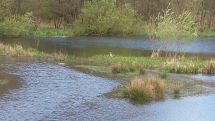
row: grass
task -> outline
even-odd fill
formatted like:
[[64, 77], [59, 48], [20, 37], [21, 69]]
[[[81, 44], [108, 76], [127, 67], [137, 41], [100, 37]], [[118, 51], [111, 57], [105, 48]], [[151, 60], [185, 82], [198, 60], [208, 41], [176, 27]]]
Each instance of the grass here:
[[8, 45], [1, 43], [0, 44], [0, 55], [5, 55], [15, 57], [23, 56], [30, 57], [41, 57], [58, 62], [65, 61], [67, 60], [67, 55], [62, 53], [62, 52], [55, 53], [51, 54], [46, 53], [42, 51], [39, 51], [35, 49], [31, 48], [25, 49], [20, 45], [16, 44], [17, 45]]
[[160, 99], [163, 98], [164, 93], [165, 89], [165, 82], [162, 80], [158, 78], [152, 77], [149, 78], [145, 80], [141, 79], [138, 79], [132, 80], [128, 87], [128, 94], [130, 99], [135, 102], [140, 103], [148, 102], [154, 100]]
[[5, 85], [9, 83], [9, 81], [7, 80], [0, 80], [0, 85]]
[[37, 31], [34, 31], [33, 34], [33, 36], [44, 37], [54, 37], [67, 36], [68, 37], [73, 36], [73, 31], [72, 30], [67, 28], [61, 29], [47, 28], [41, 28]]
[[[115, 73], [121, 73], [136, 71], [140, 70], [142, 68], [146, 69], [150, 69], [157, 68], [163, 71], [171, 73], [187, 73], [191, 74], [198, 73], [202, 73], [202, 69], [206, 67], [209, 60], [201, 59], [195, 57], [177, 58], [166, 58], [162, 57], [158, 58], [142, 57], [122, 56], [116, 56], [112, 57], [104, 55], [99, 55], [95, 56], [83, 59], [80, 61], [86, 64], [94, 65], [111, 66], [112, 68], [112, 72]], [[72, 60], [77, 62], [81, 60], [77, 59], [74, 59]]]
[[199, 34], [200, 37], [215, 37], [215, 30], [211, 30], [207, 31], [201, 32]]

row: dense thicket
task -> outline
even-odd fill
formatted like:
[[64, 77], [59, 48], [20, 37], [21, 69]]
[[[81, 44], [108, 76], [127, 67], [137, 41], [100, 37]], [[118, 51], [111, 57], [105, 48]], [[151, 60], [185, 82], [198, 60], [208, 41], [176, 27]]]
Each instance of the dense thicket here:
[[[37, 30], [42, 27], [57, 28], [74, 27], [76, 33], [81, 34], [96, 34], [100, 35], [109, 34], [116, 34], [121, 33], [122, 35], [126, 34], [141, 33], [144, 31], [149, 33], [155, 31], [159, 31], [162, 33], [159, 28], [162, 27], [168, 27], [163, 23], [168, 23], [169, 25], [173, 25], [179, 27], [179, 29], [183, 28], [183, 32], [188, 33], [192, 31], [191, 29], [195, 29], [194, 24], [199, 31], [214, 30], [215, 28], [215, 0], [0, 0], [0, 22], [6, 21], [3, 19], [9, 19], [12, 15], [12, 18], [25, 15], [28, 12], [32, 12], [32, 16], [33, 16], [29, 22], [33, 23], [36, 31]], [[167, 7], [171, 9], [171, 16], [166, 17], [166, 20], [160, 18], [166, 16], [165, 10], [166, 12]], [[175, 19], [174, 22], [168, 22], [168, 17], [171, 17]], [[174, 24], [175, 21], [178, 24]], [[186, 26], [181, 25], [186, 24]], [[189, 25], [187, 25], [188, 21]]]
[[141, 19], [141, 15], [140, 17], [135, 9], [129, 4], [118, 5], [117, 7], [116, 0], [95, 0], [91, 2], [86, 2], [83, 8], [82, 7], [82, 12], [80, 16], [76, 21], [74, 25], [75, 34], [82, 35], [135, 35], [139, 33], [143, 28], [143, 23]]

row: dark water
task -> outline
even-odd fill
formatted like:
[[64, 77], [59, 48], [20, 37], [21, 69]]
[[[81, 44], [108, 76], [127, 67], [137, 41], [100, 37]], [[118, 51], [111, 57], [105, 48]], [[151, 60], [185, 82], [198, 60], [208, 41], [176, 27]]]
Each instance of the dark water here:
[[108, 121], [112, 120], [133, 121], [214, 121], [215, 117], [215, 107], [214, 109], [215, 101], [215, 96], [214, 94], [206, 96], [192, 97], [176, 100], [168, 100], [161, 102], [156, 102], [145, 105], [133, 105], [126, 100], [112, 99], [108, 99], [102, 96], [103, 93], [110, 91], [119, 84], [115, 81], [88, 75], [69, 68], [42, 62], [28, 62], [7, 63], [1, 64], [1, 67], [11, 74], [20, 77], [23, 84], [21, 88], [14, 89], [0, 98], [0, 120], [5, 121], [80, 121], [98, 120], [100, 121], [104, 120]]
[[195, 40], [191, 41], [186, 41], [182, 40], [168, 43], [169, 48], [167, 48], [161, 44], [161, 42], [157, 40], [152, 40], [141, 38], [121, 38], [101, 37], [75, 37], [71, 38], [25, 38], [27, 39], [19, 38], [4, 38], [0, 39], [2, 41], [6, 43], [17, 43], [21, 44], [25, 47], [30, 47], [37, 48], [37, 49], [49, 52], [56, 52], [60, 51], [65, 52], [71, 55], [82, 56], [88, 56], [100, 54], [108, 54], [112, 50], [113, 54], [120, 55], [124, 55], [129, 56], [127, 55], [138, 56], [145, 56], [150, 55], [150, 51], [157, 48], [161, 47], [164, 51], [180, 51], [188, 53], [188, 54], [206, 56], [214, 56], [215, 58], [215, 39], [213, 38], [199, 38]]

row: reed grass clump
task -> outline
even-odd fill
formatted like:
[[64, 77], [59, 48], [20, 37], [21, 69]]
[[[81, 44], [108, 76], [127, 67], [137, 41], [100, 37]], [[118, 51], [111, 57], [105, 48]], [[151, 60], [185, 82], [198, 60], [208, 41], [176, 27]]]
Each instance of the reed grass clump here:
[[180, 60], [176, 59], [170, 59], [172, 60], [167, 60], [165, 64], [165, 67], [164, 67], [166, 71], [173, 73], [198, 73], [201, 67], [201, 66], [198, 65], [193, 63], [192, 61], [186, 62], [187, 61], [182, 61], [179, 59]]
[[206, 66], [202, 68], [202, 73], [205, 74], [214, 74], [215, 72], [215, 61], [211, 61], [213, 60], [209, 61], [207, 65]]
[[129, 69], [127, 65], [126, 64], [122, 64], [118, 63], [117, 64], [113, 64], [112, 67], [112, 73], [116, 73], [114, 74], [119, 73], [124, 73], [129, 72]]
[[116, 63], [118, 64], [113, 64], [111, 68], [112, 68], [112, 73], [121, 73], [134, 72], [140, 69], [142, 67], [138, 64], [134, 63]]
[[164, 93], [165, 89], [165, 82], [162, 80], [158, 78], [153, 78], [151, 77], [146, 80], [140, 79], [138, 79], [132, 80], [129, 86], [128, 87], [129, 98], [133, 101], [140, 103], [148, 102], [154, 100], [163, 98]]
[[0, 43], [0, 49], [2, 49], [3, 53], [3, 54], [13, 56], [21, 56], [22, 55], [27, 56], [31, 56], [31, 53], [28, 52], [24, 50], [22, 46], [21, 45], [17, 45], [17, 44], [12, 46], [8, 45], [7, 45]]

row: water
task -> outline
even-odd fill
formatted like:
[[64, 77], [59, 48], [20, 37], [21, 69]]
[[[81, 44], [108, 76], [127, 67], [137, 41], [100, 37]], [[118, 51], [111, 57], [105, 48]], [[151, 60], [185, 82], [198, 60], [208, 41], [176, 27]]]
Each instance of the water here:
[[[214, 121], [215, 117], [215, 94], [192, 97], [188, 97], [176, 100], [170, 99], [159, 102], [154, 102], [144, 105], [133, 105], [127, 100], [113, 99], [109, 99], [103, 96], [103, 94], [110, 91], [120, 84], [116, 81], [85, 74], [69, 68], [44, 62], [30, 58], [20, 58], [0, 57], [0, 74], [1, 78], [5, 78], [17, 83], [12, 83], [13, 86], [0, 90], [3, 93], [0, 96], [0, 121], [77, 121], [100, 120], [139, 121]], [[126, 38], [122, 39], [116, 38], [44, 38], [39, 40], [31, 39], [13, 38], [0, 40], [6, 43], [19, 43], [26, 47], [32, 47], [49, 52], [62, 51], [66, 52], [72, 55], [87, 56], [98, 54], [107, 54], [110, 50], [115, 54], [123, 55], [146, 56], [152, 48], [151, 44], [155, 42], [159, 44], [159, 42], [153, 41], [149, 41], [146, 39], [131, 38], [133, 39]], [[194, 54], [214, 56], [215, 54], [215, 43], [214, 39], [197, 39], [196, 41], [187, 43], [183, 46], [185, 51]], [[193, 77], [202, 80], [214, 82], [215, 80], [215, 76], [193, 75]]]
[[2, 41], [6, 43], [17, 43], [21, 44], [25, 47], [31, 47], [36, 48], [43, 51], [50, 52], [56, 52], [60, 51], [65, 52], [72, 55], [81, 56], [90, 56], [100, 54], [108, 54], [112, 50], [113, 54], [120, 55], [124, 55], [129, 56], [127, 55], [138, 56], [146, 56], [150, 55], [151, 50], [156, 49], [161, 46], [162, 48], [168, 51], [182, 51], [188, 53], [188, 54], [206, 56], [211, 56], [215, 57], [215, 39], [213, 38], [199, 38], [195, 40], [191, 41], [186, 41], [182, 40], [179, 42], [173, 42], [169, 43], [170, 48], [166, 48], [162, 46], [161, 42], [160, 42], [156, 40], [152, 40], [141, 38], [121, 38], [101, 37], [74, 37], [70, 38], [36, 38], [32, 39], [26, 38], [28, 39], [18, 38], [4, 38], [0, 39]]
[[100, 120], [108, 120], [147, 121], [214, 121], [215, 117], [214, 113], [215, 111], [214, 104], [215, 96], [214, 94], [206, 96], [192, 97], [176, 100], [168, 100], [161, 102], [155, 102], [145, 105], [133, 105], [126, 100], [110, 99], [105, 98], [102, 94], [110, 91], [118, 85], [120, 85], [115, 81], [92, 76], [79, 72], [69, 68], [42, 62], [39, 62], [27, 62], [7, 63], [1, 64], [1, 67], [5, 68], [10, 74], [18, 76], [22, 79], [23, 86], [19, 88], [11, 90], [10, 92], [0, 98], [0, 120], [5, 121], [10, 121], [14, 120], [21, 121], [29, 120], [34, 121], [77, 121]]

